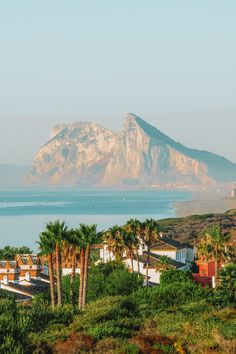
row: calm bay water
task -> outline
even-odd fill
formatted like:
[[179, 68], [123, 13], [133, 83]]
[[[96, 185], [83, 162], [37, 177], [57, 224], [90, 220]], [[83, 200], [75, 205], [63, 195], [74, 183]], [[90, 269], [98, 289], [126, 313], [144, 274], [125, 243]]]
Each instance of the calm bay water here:
[[0, 192], [0, 247], [7, 245], [27, 245], [36, 250], [36, 241], [40, 232], [44, 229], [45, 224], [47, 221], [56, 219], [65, 220], [70, 227], [75, 227], [80, 223], [94, 223], [98, 224], [99, 229], [105, 229], [115, 224], [121, 225], [131, 217], [136, 217], [141, 220], [143, 220], [148, 217], [153, 217], [158, 219], [162, 218], [175, 216], [175, 212], [171, 205], [176, 202], [190, 199], [191, 196], [189, 192], [177, 191], [155, 191], [153, 190], [143, 191], [68, 191], [64, 190], [60, 191], [33, 191], [26, 190], [22, 191], [4, 191]]

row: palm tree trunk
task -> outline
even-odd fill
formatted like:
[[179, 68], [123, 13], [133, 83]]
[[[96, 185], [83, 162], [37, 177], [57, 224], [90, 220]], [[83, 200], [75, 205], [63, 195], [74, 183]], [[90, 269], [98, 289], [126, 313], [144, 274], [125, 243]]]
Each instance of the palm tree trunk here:
[[58, 242], [56, 244], [56, 266], [57, 280], [57, 284], [58, 306], [61, 306], [62, 302], [61, 284], [61, 269], [60, 252], [60, 248]]
[[80, 254], [80, 277], [79, 294], [79, 309], [82, 309], [83, 291], [84, 279], [84, 258], [85, 254], [84, 253], [84, 249], [81, 249]]
[[133, 253], [132, 251], [130, 255], [131, 261], [131, 268], [132, 274], [134, 272], [134, 268], [133, 257]]
[[137, 260], [138, 271], [138, 275], [140, 275], [140, 268], [139, 255], [137, 250], [136, 254]]
[[72, 269], [70, 283], [70, 295], [71, 303], [73, 303], [73, 287], [75, 278], [76, 268], [76, 250], [77, 249], [73, 248], [72, 255]]
[[83, 293], [82, 308], [84, 308], [86, 303], [87, 291], [88, 273], [89, 261], [90, 251], [90, 247], [91, 246], [87, 245], [85, 253], [85, 258], [84, 265], [85, 263], [84, 271], [83, 288]]
[[55, 297], [54, 282], [53, 265], [53, 258], [52, 254], [49, 254], [48, 259], [49, 274], [50, 284], [51, 303], [53, 310], [55, 306]]
[[148, 246], [147, 253], [147, 259], [146, 274], [146, 286], [149, 287], [149, 281], [148, 276], [149, 270], [149, 266], [150, 252], [150, 246]]

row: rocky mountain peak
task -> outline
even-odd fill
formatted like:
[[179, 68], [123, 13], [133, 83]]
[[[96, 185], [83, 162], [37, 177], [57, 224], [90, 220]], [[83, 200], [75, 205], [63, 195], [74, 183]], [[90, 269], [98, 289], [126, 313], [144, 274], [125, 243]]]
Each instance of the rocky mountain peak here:
[[133, 185], [141, 187], [174, 188], [191, 188], [211, 186], [217, 181], [229, 181], [236, 180], [236, 165], [221, 157], [207, 152], [190, 149], [175, 141], [133, 113], [128, 113], [125, 117], [123, 126], [119, 133], [115, 133], [95, 123], [85, 121], [68, 124], [59, 124], [55, 126], [51, 134], [51, 138], [36, 154], [33, 167], [28, 177], [28, 183], [54, 185], [65, 184], [69, 186], [78, 185], [92, 185], [108, 187], [119, 187], [129, 185]]

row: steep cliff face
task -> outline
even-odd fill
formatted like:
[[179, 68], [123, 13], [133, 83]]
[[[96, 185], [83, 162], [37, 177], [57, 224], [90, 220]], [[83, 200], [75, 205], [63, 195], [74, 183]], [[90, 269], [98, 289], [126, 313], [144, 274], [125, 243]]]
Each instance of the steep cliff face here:
[[[157, 138], [154, 133], [153, 128], [139, 118], [132, 114], [126, 116], [122, 130], [118, 137], [116, 145], [112, 156], [107, 166], [104, 177], [102, 181], [103, 185], [121, 185], [125, 184], [154, 185], [160, 187], [176, 187], [193, 185], [205, 185], [215, 183], [212, 179], [208, 177], [206, 166], [198, 161], [184, 155], [166, 143], [164, 139]], [[146, 124], [146, 130], [143, 129], [143, 124]]]
[[94, 123], [84, 122], [58, 125], [54, 128], [48, 143], [41, 148], [35, 157], [34, 163], [31, 173], [27, 176], [28, 183], [50, 185], [93, 185], [107, 187], [130, 185], [165, 187], [171, 188], [182, 187], [201, 187], [214, 185], [217, 180], [223, 180], [222, 168], [224, 167], [225, 179], [236, 180], [236, 165], [221, 157], [207, 152], [189, 149], [171, 139], [138, 117], [133, 114], [127, 114], [121, 132], [117, 133], [112, 132]]

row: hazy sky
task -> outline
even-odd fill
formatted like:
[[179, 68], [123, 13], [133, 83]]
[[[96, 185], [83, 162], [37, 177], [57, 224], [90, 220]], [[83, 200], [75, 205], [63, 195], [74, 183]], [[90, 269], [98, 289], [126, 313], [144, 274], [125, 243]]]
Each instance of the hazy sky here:
[[26, 0], [0, 0], [0, 163], [30, 164], [34, 154], [41, 145], [45, 143], [54, 124], [60, 122], [69, 122], [79, 120], [92, 120], [116, 130], [120, 129], [125, 112], [134, 112], [175, 139], [189, 146], [207, 149], [226, 156], [236, 162], [236, 0], [66, 0], [42, 0], [38, 1]]

